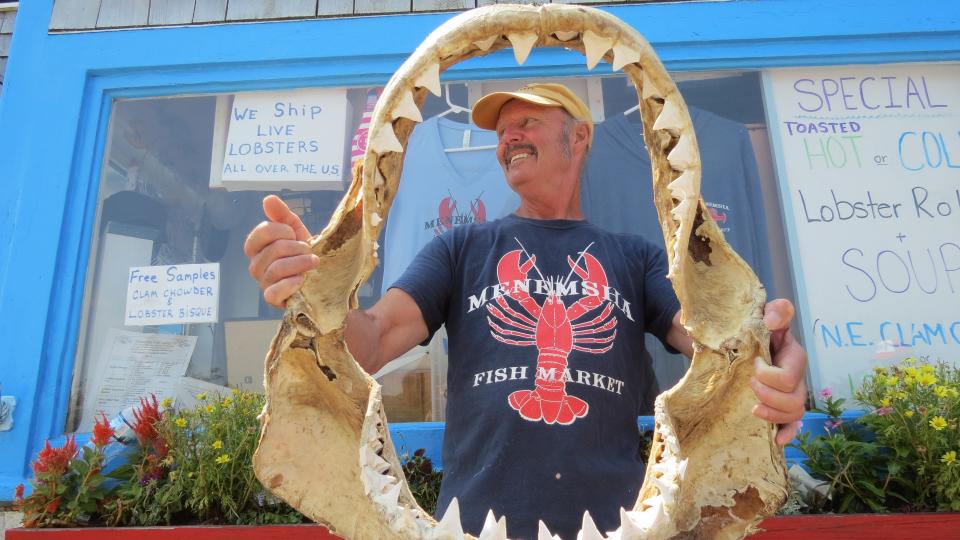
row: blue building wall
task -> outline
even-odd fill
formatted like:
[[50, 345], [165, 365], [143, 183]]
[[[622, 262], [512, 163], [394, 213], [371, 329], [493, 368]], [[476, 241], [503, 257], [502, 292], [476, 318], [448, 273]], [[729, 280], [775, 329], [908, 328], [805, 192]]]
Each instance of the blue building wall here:
[[[0, 103], [0, 345], [0, 386], [18, 399], [13, 431], [0, 432], [0, 500], [9, 500], [14, 486], [27, 478], [30, 458], [48, 438], [62, 437], [67, 410], [102, 155], [106, 139], [111, 100], [118, 98], [313, 86], [382, 85], [428, 33], [453, 14], [425, 14], [64, 34], [46, 33], [54, 0], [32, 0], [21, 3]], [[604, 7], [646, 35], [670, 70], [739, 69], [792, 66], [960, 60], [960, 3], [952, 0], [847, 0], [733, 0], [725, 2], [690, 2]], [[509, 50], [457, 66], [445, 75], [447, 80], [587, 74], [582, 57], [559, 49], [536, 52], [523, 67], [516, 67]], [[604, 73], [610, 67], [603, 63], [593, 73]]]

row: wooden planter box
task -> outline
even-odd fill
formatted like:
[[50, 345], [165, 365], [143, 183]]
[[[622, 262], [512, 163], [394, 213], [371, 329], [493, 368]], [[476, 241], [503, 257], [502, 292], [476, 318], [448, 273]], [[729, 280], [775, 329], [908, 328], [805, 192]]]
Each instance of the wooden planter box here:
[[[771, 518], [761, 523], [762, 532], [750, 538], [760, 540], [840, 539], [847, 540], [960, 540], [960, 513], [930, 513], [924, 514], [824, 515], [787, 516]], [[318, 525], [281, 525], [277, 526], [200, 526], [132, 528], [44, 529], [14, 529], [6, 531], [7, 540], [185, 540], [334, 540], [339, 538]]]

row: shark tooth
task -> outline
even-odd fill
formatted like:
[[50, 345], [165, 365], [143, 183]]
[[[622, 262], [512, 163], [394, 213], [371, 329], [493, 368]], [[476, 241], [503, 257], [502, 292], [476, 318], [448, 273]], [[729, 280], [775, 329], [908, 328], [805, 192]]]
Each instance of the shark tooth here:
[[433, 62], [419, 76], [413, 84], [417, 87], [426, 88], [436, 96], [440, 97], [442, 93], [440, 79], [439, 63]]
[[667, 157], [672, 168], [679, 170], [686, 170], [692, 168], [696, 163], [698, 153], [695, 147], [692, 137], [686, 134], [681, 134], [678, 143], [669, 153]]
[[489, 50], [492, 45], [499, 39], [500, 35], [495, 35], [490, 37], [483, 40], [475, 41], [474, 43], [480, 50], [485, 51]]
[[361, 461], [364, 465], [381, 475], [390, 470], [390, 464], [368, 446], [364, 445], [362, 451], [363, 453]]
[[379, 214], [380, 213], [374, 212], [370, 215], [370, 220], [371, 226], [375, 227], [379, 225], [382, 221], [382, 219]]
[[557, 31], [553, 34], [559, 41], [568, 41], [575, 38], [579, 35], [579, 31]]
[[369, 141], [369, 147], [378, 154], [382, 154], [388, 152], [396, 152], [401, 153], [404, 151], [403, 147], [393, 130], [392, 124], [385, 122]]
[[694, 195], [694, 172], [691, 170], [687, 170], [674, 180], [668, 184], [668, 188], [673, 196], [678, 199], [683, 199], [688, 198]]
[[373, 493], [372, 497], [375, 503], [388, 510], [388, 511], [394, 509], [397, 505], [397, 500], [398, 502], [401, 486], [401, 482], [393, 483], [384, 493]]
[[641, 93], [642, 100], [652, 97], [661, 98], [663, 97], [663, 93], [651, 80], [646, 70], [644, 70], [642, 83], [643, 87]]
[[587, 29], [583, 34], [582, 40], [585, 48], [585, 54], [587, 58], [587, 66], [588, 70], [592, 70], [596, 66], [613, 44], [613, 40], [604, 36], [595, 33]]
[[551, 534], [549, 530], [543, 521], [539, 519], [538, 524], [538, 535], [537, 540], [561, 540], [559, 536]]
[[679, 104], [674, 99], [667, 99], [662, 109], [653, 126], [653, 130], [668, 130], [677, 131], [681, 130], [684, 124], [684, 114]]
[[651, 481], [658, 490], [663, 500], [665, 506], [672, 505], [677, 490], [677, 486], [673, 484], [670, 480], [663, 476], [659, 477], [655, 477], [651, 478]]
[[523, 32], [521, 33], [515, 33], [507, 34], [507, 38], [511, 43], [517, 63], [521, 65], [524, 63], [538, 38], [538, 34], [534, 32]]
[[684, 216], [685, 216], [695, 202], [693, 199], [684, 199], [679, 202], [670, 212], [677, 221], [683, 221]]
[[620, 536], [623, 540], [628, 540], [638, 538], [642, 535], [643, 530], [634, 520], [631, 515], [634, 512], [628, 512], [623, 508], [620, 509], [621, 526], [619, 530]]
[[414, 100], [412, 91], [406, 91], [401, 93], [401, 96], [398, 104], [393, 110], [391, 116], [393, 120], [401, 117], [410, 119], [416, 122], [422, 122], [423, 120], [422, 115]]
[[460, 516], [458, 499], [455, 496], [451, 501], [446, 510], [443, 517], [432, 531], [430, 537], [433, 540], [462, 540], [464, 537]]
[[483, 527], [478, 540], [507, 540], [506, 531], [506, 522], [505, 517], [502, 516], [499, 521], [497, 521], [491, 508], [486, 516]]
[[621, 42], [617, 42], [613, 47], [614, 56], [612, 65], [612, 69], [615, 71], [622, 69], [625, 65], [639, 62], [641, 59], [641, 51], [634, 48]]
[[599, 530], [589, 513], [589, 511], [585, 511], [583, 517], [581, 529], [577, 536], [577, 540], [604, 540], [604, 537]]

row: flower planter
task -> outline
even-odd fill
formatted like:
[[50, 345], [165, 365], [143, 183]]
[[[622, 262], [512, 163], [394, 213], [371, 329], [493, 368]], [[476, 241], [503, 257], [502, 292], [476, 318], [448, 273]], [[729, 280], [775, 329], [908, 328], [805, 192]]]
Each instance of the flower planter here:
[[[760, 524], [763, 531], [750, 538], [759, 540], [828, 539], [860, 540], [864, 538], [891, 540], [960, 540], [960, 513], [921, 513], [915, 514], [870, 514], [781, 516], [768, 519]], [[302, 525], [252, 526], [198, 526], [131, 528], [17, 529], [6, 530], [7, 540], [221, 540], [333, 540], [338, 538], [320, 525]]]

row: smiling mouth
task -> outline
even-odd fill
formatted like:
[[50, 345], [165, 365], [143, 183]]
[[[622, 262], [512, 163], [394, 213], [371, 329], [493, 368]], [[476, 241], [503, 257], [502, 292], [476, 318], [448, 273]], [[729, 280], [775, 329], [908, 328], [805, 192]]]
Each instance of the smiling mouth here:
[[[537, 152], [531, 147], [522, 146], [524, 147], [512, 148], [507, 151], [505, 155], [508, 156], [504, 160], [505, 167], [508, 169], [523, 159], [536, 156]], [[516, 151], [521, 149], [523, 151]], [[511, 154], [511, 152], [517, 152], [515, 153]]]

